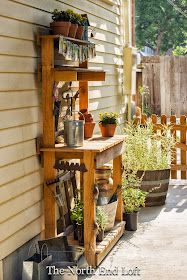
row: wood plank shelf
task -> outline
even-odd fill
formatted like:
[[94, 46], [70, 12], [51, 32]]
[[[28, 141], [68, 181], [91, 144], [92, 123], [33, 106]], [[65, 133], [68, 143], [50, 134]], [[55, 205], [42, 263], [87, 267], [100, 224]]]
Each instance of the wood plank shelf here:
[[[97, 267], [111, 250], [116, 243], [121, 237], [124, 234], [125, 222], [116, 222], [114, 228], [111, 230], [107, 232], [105, 232], [105, 235], [103, 241], [99, 242], [96, 243], [96, 248], [95, 261]], [[78, 245], [78, 241], [76, 240], [74, 240], [73, 233], [72, 231], [68, 236], [68, 243], [71, 245]]]
[[120, 135], [116, 135], [113, 137], [105, 138], [98, 136], [94, 136], [94, 137], [84, 141], [84, 145], [81, 147], [72, 148], [68, 147], [63, 144], [56, 144], [54, 148], [46, 148], [44, 147], [40, 148], [41, 153], [42, 152], [48, 152], [55, 153], [55, 158], [59, 160], [62, 159], [83, 159], [84, 155], [86, 151], [92, 152], [94, 156], [94, 160], [96, 168], [100, 167], [114, 158], [122, 154], [123, 148], [123, 146], [124, 136]]
[[[64, 39], [68, 40], [76, 44], [81, 45], [86, 45], [93, 44], [92, 42], [84, 40], [74, 39], [76, 38], [67, 37], [63, 36]], [[43, 39], [41, 38], [46, 39], [56, 40], [60, 38], [60, 36], [61, 36], [63, 35], [42, 35], [38, 36], [38, 39]]]
[[80, 68], [68, 67], [58, 67], [54, 68], [54, 79], [56, 82], [63, 81], [104, 81], [105, 79], [105, 72], [101, 70], [89, 69]]

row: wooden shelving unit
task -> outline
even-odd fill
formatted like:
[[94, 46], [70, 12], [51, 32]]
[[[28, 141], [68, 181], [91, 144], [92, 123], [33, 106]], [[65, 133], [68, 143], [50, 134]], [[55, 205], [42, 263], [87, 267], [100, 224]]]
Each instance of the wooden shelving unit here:
[[[53, 179], [56, 175], [56, 171], [53, 167], [56, 159], [80, 159], [86, 166], [88, 171], [84, 173], [83, 183], [84, 193], [84, 239], [85, 255], [88, 262], [92, 267], [96, 267], [103, 259], [122, 235], [124, 231], [124, 225], [122, 221], [122, 198], [120, 193], [118, 200], [118, 204], [116, 216], [116, 225], [113, 230], [106, 234], [104, 241], [96, 245], [96, 236], [94, 228], [95, 216], [95, 203], [93, 190], [95, 169], [112, 160], [113, 160], [113, 183], [114, 191], [121, 184], [122, 174], [122, 164], [123, 136], [115, 136], [111, 138], [104, 138], [97, 136], [85, 141], [83, 147], [75, 148], [69, 148], [61, 144], [55, 145], [55, 126], [53, 112], [53, 90], [54, 82], [63, 81], [79, 81], [80, 94], [79, 97], [79, 108], [82, 109], [88, 108], [88, 81], [105, 81], [105, 71], [89, 70], [87, 66], [87, 62], [80, 64], [78, 68], [64, 67], [54, 68], [54, 42], [60, 36], [52, 35], [40, 36], [41, 45], [42, 59], [41, 71], [42, 87], [43, 133], [43, 143], [40, 150], [43, 154], [44, 174], [44, 183], [48, 180]], [[45, 237], [49, 238], [57, 235], [56, 228], [56, 207], [54, 199], [49, 188], [44, 187], [44, 203], [45, 225]], [[82, 44], [90, 43], [73, 39], [72, 41]], [[50, 190], [55, 191], [55, 185], [52, 185]]]

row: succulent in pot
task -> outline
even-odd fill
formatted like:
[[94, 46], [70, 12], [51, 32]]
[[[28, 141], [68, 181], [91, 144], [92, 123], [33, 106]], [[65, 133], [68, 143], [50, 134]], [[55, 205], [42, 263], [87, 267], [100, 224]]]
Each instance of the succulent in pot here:
[[124, 164], [128, 170], [132, 170], [137, 172], [137, 176], [141, 177], [144, 172], [144, 174], [140, 188], [144, 191], [150, 192], [146, 199], [146, 206], [156, 206], [165, 204], [166, 197], [169, 183], [170, 171], [170, 164], [172, 160], [173, 156], [173, 150], [176, 143], [173, 136], [171, 132], [171, 127], [165, 125], [161, 125], [159, 131], [155, 131], [154, 124], [151, 122], [147, 122], [143, 125], [135, 125], [130, 123], [126, 126], [124, 131], [126, 138], [125, 142], [124, 157]]
[[70, 27], [71, 25], [71, 17], [72, 17], [71, 13], [67, 10], [68, 11], [63, 11], [56, 9], [55, 9], [52, 14], [52, 16], [53, 22], [49, 24], [52, 30], [53, 34], [57, 35], [59, 34], [64, 36], [68, 36]]
[[108, 222], [108, 217], [106, 213], [105, 213], [103, 209], [99, 208], [96, 208], [96, 222], [98, 226], [98, 227], [97, 241], [102, 241], [104, 238], [104, 232]]
[[143, 176], [143, 174], [141, 178], [138, 177], [136, 172], [132, 171], [125, 171], [123, 178], [123, 184], [122, 189], [123, 187], [123, 203], [124, 207], [123, 220], [126, 221], [125, 228], [126, 230], [133, 231], [137, 230], [138, 218], [138, 214], [140, 207], [144, 207], [145, 205], [145, 201], [146, 197], [148, 194], [148, 192], [145, 192], [138, 188], [140, 187]]
[[77, 239], [78, 237], [79, 245], [83, 245], [84, 243], [84, 207], [83, 203], [79, 200], [78, 199], [75, 201], [75, 205], [74, 207], [71, 211], [71, 221], [73, 222], [74, 230], [74, 238]]
[[77, 31], [78, 27], [77, 14], [73, 12], [73, 10], [68, 9], [67, 11], [70, 15], [71, 26], [70, 27], [68, 36], [72, 38], [75, 38]]
[[79, 14], [77, 14], [76, 18], [78, 26], [77, 32], [76, 35], [76, 39], [80, 39], [81, 41], [84, 31], [84, 26], [86, 21], [87, 23], [87, 18], [82, 16]]
[[118, 121], [117, 119], [119, 115], [117, 113], [113, 112], [110, 113], [106, 112], [104, 113], [100, 113], [99, 118], [99, 126], [101, 131], [102, 137], [110, 137], [114, 136], [115, 131], [118, 123]]

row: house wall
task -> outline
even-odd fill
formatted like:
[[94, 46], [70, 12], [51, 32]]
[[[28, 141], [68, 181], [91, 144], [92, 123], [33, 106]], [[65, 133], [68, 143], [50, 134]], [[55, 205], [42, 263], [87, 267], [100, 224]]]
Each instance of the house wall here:
[[[90, 82], [90, 109], [97, 121], [99, 112], [106, 111], [118, 111], [122, 122], [125, 109], [122, 93], [122, 76], [118, 74], [122, 72], [122, 48], [120, 0], [114, 0], [113, 6], [101, 0], [81, 0], [77, 1], [71, 0], [1, 0], [0, 11], [0, 279], [2, 280], [2, 270], [8, 271], [7, 267], [12, 261], [11, 254], [26, 244], [34, 237], [39, 235], [44, 230], [42, 201], [43, 197], [41, 165], [36, 154], [35, 139], [41, 132], [41, 99], [40, 88], [37, 78], [37, 65], [40, 53], [36, 43], [36, 35], [41, 32], [47, 32], [48, 27], [51, 20], [51, 11], [55, 8], [64, 9], [71, 8], [78, 13], [87, 13], [92, 27], [94, 27], [95, 37], [92, 41], [97, 44], [97, 57], [88, 66], [103, 69], [107, 71], [105, 82]], [[19, 276], [12, 276], [5, 274], [3, 280], [20, 279]], [[21, 258], [17, 264], [21, 266]], [[14, 257], [14, 264], [18, 260]], [[11, 262], [7, 261], [10, 256]]]

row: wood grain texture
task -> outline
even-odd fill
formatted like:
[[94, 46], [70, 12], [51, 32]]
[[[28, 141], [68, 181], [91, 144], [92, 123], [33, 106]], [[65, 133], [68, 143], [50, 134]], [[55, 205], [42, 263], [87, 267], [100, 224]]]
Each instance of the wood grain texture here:
[[88, 264], [94, 267], [96, 266], [95, 260], [96, 242], [96, 234], [94, 230], [95, 214], [95, 206], [93, 189], [94, 187], [95, 166], [94, 161], [95, 155], [93, 152], [89, 151], [85, 151], [84, 154], [84, 161], [85, 165], [88, 170], [89, 171], [84, 173], [84, 238], [85, 256], [87, 260]]
[[[180, 134], [180, 140], [181, 144], [187, 145], [185, 144], [187, 144], [186, 141], [186, 130], [182, 130]], [[186, 165], [186, 152], [185, 150], [181, 150], [181, 165]], [[186, 116], [181, 116], [180, 119], [180, 124], [186, 125], [187, 128], [186, 121]], [[186, 179], [186, 171], [181, 171], [181, 179]]]
[[[113, 164], [113, 186], [115, 192], [119, 186], [120, 188], [122, 184], [122, 155], [120, 155], [115, 158], [114, 157]], [[118, 221], [122, 221], [123, 204], [122, 199], [122, 193], [121, 189], [119, 189], [118, 194], [118, 204], [116, 214], [116, 220]]]

